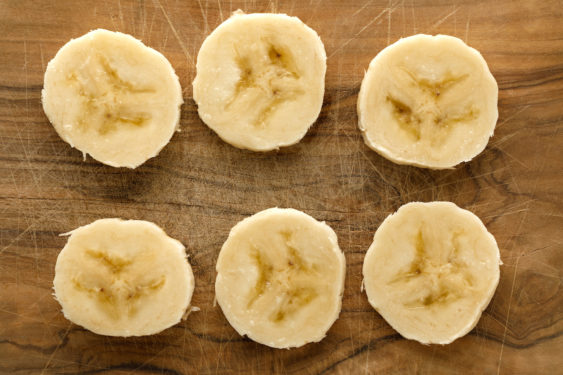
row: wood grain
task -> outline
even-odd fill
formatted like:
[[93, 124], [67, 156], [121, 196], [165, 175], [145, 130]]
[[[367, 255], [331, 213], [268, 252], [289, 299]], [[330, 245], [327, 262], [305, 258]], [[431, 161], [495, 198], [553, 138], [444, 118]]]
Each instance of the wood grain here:
[[[317, 1], [169, 1], [27, 1], [5, 0], [0, 5], [0, 372], [6, 374], [50, 373], [87, 374], [109, 373], [180, 374], [402, 374], [406, 373], [429, 374], [563, 374], [563, 294], [561, 290], [563, 227], [563, 7], [560, 1]], [[366, 148], [358, 131], [355, 105], [363, 72], [377, 52], [399, 38], [417, 33], [444, 33], [460, 37], [482, 52], [499, 84], [499, 123], [487, 150], [471, 162], [444, 172], [395, 165]], [[447, 199], [478, 214], [498, 240], [503, 261], [500, 284], [493, 299], [472, 333], [448, 346], [425, 346], [401, 338], [370, 306], [360, 289], [362, 259], [380, 222], [403, 203]], [[238, 150], [224, 143], [199, 120], [191, 94], [195, 58], [205, 36], [238, 7], [250, 12], [279, 11], [298, 16], [319, 33], [329, 55], [325, 99], [320, 118], [300, 144], [272, 153], [261, 154]], [[298, 208], [334, 227], [347, 259], [346, 288], [341, 315], [322, 342], [290, 351], [269, 349], [238, 336], [213, 302], [214, 263], [231, 227], [244, 217], [271, 206]], [[87, 159], [59, 138], [42, 111], [40, 99], [45, 65], [66, 41], [99, 27], [130, 33], [167, 56], [179, 75], [186, 104], [182, 108], [181, 130], [160, 155], [135, 170], [115, 169]], [[197, 281], [193, 302], [203, 310], [157, 336], [127, 339], [98, 336], [66, 321], [51, 294], [55, 260], [66, 239], [58, 235], [104, 216], [152, 220], [186, 245]]]

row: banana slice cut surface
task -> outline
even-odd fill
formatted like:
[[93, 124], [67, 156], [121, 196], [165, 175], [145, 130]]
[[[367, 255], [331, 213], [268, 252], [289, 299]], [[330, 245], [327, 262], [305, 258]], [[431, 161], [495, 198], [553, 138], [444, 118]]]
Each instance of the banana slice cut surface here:
[[194, 288], [194, 279], [192, 270], [186, 258], [184, 246], [178, 241], [167, 236], [161, 228], [151, 222], [135, 220], [102, 219], [72, 231], [67, 243], [59, 255], [56, 264], [54, 283], [55, 296], [62, 306], [65, 317], [75, 323], [97, 334], [112, 336], [137, 336], [155, 334], [179, 322], [188, 310]]
[[259, 151], [267, 151], [294, 144], [300, 140], [318, 117], [323, 101], [326, 66], [326, 52], [318, 34], [297, 18], [281, 14], [247, 14], [237, 11], [210, 34], [203, 43], [197, 58], [197, 74], [193, 84], [193, 97], [198, 106], [198, 112], [201, 119], [225, 141], [236, 147]]
[[330, 227], [297, 210], [272, 208], [253, 215], [234, 226], [222, 248], [217, 263], [216, 298], [229, 322], [239, 334], [247, 336], [257, 342], [276, 348], [298, 347], [310, 342], [320, 341], [340, 314], [345, 274], [345, 257], [338, 246], [336, 234]]
[[89, 154], [95, 159], [110, 166], [134, 168], [156, 155], [168, 143], [179, 124], [180, 107], [183, 102], [181, 89], [178, 78], [169, 62], [163, 55], [129, 35], [98, 29], [65, 44], [47, 66], [42, 94], [43, 108], [50, 121], [62, 139], [85, 154]]
[[359, 127], [368, 146], [386, 158], [396, 163], [436, 169], [450, 168], [462, 162], [470, 160], [482, 151], [493, 134], [498, 117], [498, 86], [481, 54], [457, 38], [444, 35], [414, 35], [400, 40], [381, 51], [371, 62], [362, 83], [357, 105], [359, 120]]
[[383, 317], [386, 321], [404, 337], [426, 344], [447, 344], [466, 334], [477, 324], [482, 312], [491, 300], [499, 280], [500, 253], [495, 240], [478, 217], [450, 202], [437, 202], [425, 203], [415, 202], [404, 205], [395, 213], [386, 218], [376, 232], [373, 242], [365, 256], [363, 267], [364, 285], [370, 303]]

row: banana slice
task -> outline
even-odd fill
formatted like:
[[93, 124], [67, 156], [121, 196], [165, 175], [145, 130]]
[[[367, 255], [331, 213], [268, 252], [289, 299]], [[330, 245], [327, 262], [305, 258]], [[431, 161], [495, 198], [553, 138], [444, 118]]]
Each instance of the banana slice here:
[[364, 285], [370, 304], [382, 315], [385, 320], [405, 338], [416, 340], [424, 344], [447, 344], [468, 333], [477, 323], [483, 310], [487, 307], [499, 282], [500, 253], [495, 240], [477, 216], [449, 202], [437, 202], [425, 203], [415, 202], [404, 205], [395, 213], [386, 218], [376, 232], [374, 240], [365, 257], [363, 267]]
[[229, 322], [239, 334], [247, 336], [257, 342], [275, 348], [299, 347], [307, 343], [320, 341], [340, 314], [345, 274], [345, 258], [338, 245], [336, 235], [330, 227], [297, 210], [289, 209], [270, 208], [243, 220], [233, 227], [221, 250], [217, 263], [216, 298]]
[[371, 62], [362, 83], [357, 105], [360, 129], [367, 145], [384, 157], [396, 163], [436, 169], [450, 168], [462, 162], [470, 160], [482, 151], [493, 134], [498, 116], [497, 100], [498, 96], [498, 86], [481, 54], [457, 38], [444, 35], [415, 35], [398, 41], [381, 51]]
[[180, 107], [183, 102], [181, 88], [177, 77], [171, 65], [163, 55], [129, 35], [98, 29], [65, 44], [47, 66], [42, 94], [43, 107], [47, 116], [62, 139], [85, 154], [89, 154], [95, 159], [109, 166], [135, 168], [157, 154], [168, 143], [179, 124]]
[[245, 14], [239, 10], [219, 26], [204, 40], [197, 59], [197, 74], [193, 84], [193, 97], [198, 106], [198, 112], [201, 119], [225, 141], [236, 147], [257, 151], [268, 151], [295, 144], [302, 138], [319, 115], [323, 100], [326, 65], [326, 54], [324, 46], [316, 32], [295, 17], [290, 17], [284, 14]]
[[184, 246], [178, 241], [167, 236], [161, 228], [151, 222], [135, 220], [102, 219], [72, 231], [67, 243], [59, 255], [56, 263], [54, 283], [55, 296], [62, 306], [65, 317], [71, 321], [97, 334], [112, 336], [138, 336], [155, 334], [179, 322], [188, 310], [194, 288], [194, 279], [192, 270], [186, 258]]

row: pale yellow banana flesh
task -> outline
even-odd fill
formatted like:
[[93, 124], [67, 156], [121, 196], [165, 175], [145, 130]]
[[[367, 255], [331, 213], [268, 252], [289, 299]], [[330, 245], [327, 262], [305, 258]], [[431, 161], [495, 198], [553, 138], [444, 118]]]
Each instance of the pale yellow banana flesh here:
[[494, 131], [498, 115], [498, 86], [485, 61], [478, 51], [469, 47], [458, 38], [442, 35], [435, 36], [415, 35], [398, 41], [381, 51], [372, 61], [362, 83], [358, 101], [359, 126], [367, 145], [391, 161], [401, 164], [407, 164], [435, 169], [451, 168], [463, 161], [469, 161], [483, 150]]
[[499, 280], [500, 253], [495, 240], [476, 215], [449, 202], [422, 203], [416, 202], [404, 205], [394, 214], [389, 216], [377, 230], [372, 244], [366, 254], [363, 267], [364, 285], [370, 303], [402, 336], [425, 343], [447, 344], [469, 332], [476, 324], [493, 295]]
[[203, 43], [197, 58], [197, 74], [193, 84], [193, 97], [198, 106], [198, 112], [201, 119], [225, 141], [237, 147], [258, 151], [267, 151], [297, 143], [316, 119], [320, 111], [324, 93], [324, 81], [326, 69], [326, 55], [323, 44], [316, 33], [297, 18], [281, 14], [245, 14], [238, 11], [211, 33]]
[[242, 335], [246, 335], [254, 341], [276, 348], [298, 347], [310, 342], [320, 341], [339, 315], [345, 275], [345, 259], [337, 243], [336, 233], [326, 225], [297, 210], [272, 208], [258, 213], [237, 224], [232, 230], [220, 253], [217, 263], [216, 298], [230, 324]]
[[164, 231], [153, 223], [138, 220], [102, 219], [72, 231], [69, 240], [58, 257], [55, 272], [54, 287], [57, 300], [61, 303], [65, 317], [73, 322], [99, 334], [113, 336], [139, 336], [157, 333], [179, 322], [186, 312], [189, 306], [194, 287], [194, 278], [182, 244], [166, 235]]
[[165, 57], [129, 35], [98, 29], [67, 43], [48, 64], [42, 96], [44, 110], [59, 135], [72, 146], [101, 162], [112, 166], [134, 168], [156, 155], [168, 143], [179, 123], [180, 107], [183, 102], [179, 81], [172, 67]]

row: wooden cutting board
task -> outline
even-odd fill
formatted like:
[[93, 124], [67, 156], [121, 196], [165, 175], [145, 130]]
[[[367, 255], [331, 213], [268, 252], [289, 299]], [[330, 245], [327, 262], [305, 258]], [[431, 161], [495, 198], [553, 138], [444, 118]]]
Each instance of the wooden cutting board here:
[[[559, 1], [294, 1], [41, 1], [3, 0], [0, 4], [0, 370], [3, 374], [52, 373], [241, 374], [411, 374], [552, 374], [563, 374], [563, 295], [560, 282], [563, 265], [563, 4]], [[365, 147], [357, 127], [356, 101], [360, 83], [370, 60], [386, 45], [414, 33], [449, 34], [460, 37], [483, 54], [499, 84], [499, 119], [496, 131], [485, 151], [471, 162], [451, 170], [433, 171], [393, 164]], [[426, 346], [401, 338], [370, 306], [360, 288], [362, 259], [381, 220], [409, 201], [449, 200], [478, 214], [498, 240], [504, 265], [496, 294], [473, 332], [447, 346]], [[281, 11], [299, 17], [319, 33], [327, 49], [328, 65], [324, 105], [318, 121], [299, 144], [273, 153], [253, 153], [228, 146], [199, 120], [191, 95], [195, 59], [203, 39], [238, 7], [249, 12]], [[159, 155], [135, 170], [110, 168], [83, 156], [59, 138], [42, 111], [40, 97], [46, 64], [66, 41], [99, 27], [129, 33], [166, 55], [179, 75], [186, 103], [182, 106], [181, 131]], [[342, 313], [323, 341], [293, 350], [274, 350], [241, 337], [230, 327], [219, 308], [214, 306], [214, 266], [221, 246], [235, 222], [271, 206], [294, 207], [328, 223], [335, 230], [348, 262]], [[98, 336], [65, 320], [51, 292], [55, 260], [66, 239], [58, 235], [106, 216], [152, 220], [186, 245], [197, 280], [193, 303], [202, 309], [183, 322], [155, 336], [125, 339]]]

